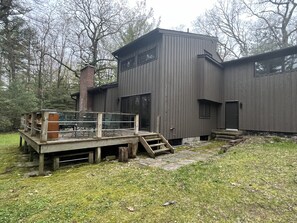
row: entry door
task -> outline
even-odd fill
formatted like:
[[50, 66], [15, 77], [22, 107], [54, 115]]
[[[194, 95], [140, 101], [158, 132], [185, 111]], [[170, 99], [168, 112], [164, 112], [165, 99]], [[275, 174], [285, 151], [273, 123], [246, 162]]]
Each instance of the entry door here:
[[233, 101], [235, 102], [226, 102], [225, 111], [225, 125], [226, 129], [238, 129], [239, 127], [239, 105], [237, 101]]
[[150, 131], [151, 108], [151, 99], [150, 94], [146, 94], [144, 95], [139, 95], [128, 97], [123, 97], [121, 100], [121, 112], [126, 113], [130, 113], [139, 114], [139, 129], [141, 130]]

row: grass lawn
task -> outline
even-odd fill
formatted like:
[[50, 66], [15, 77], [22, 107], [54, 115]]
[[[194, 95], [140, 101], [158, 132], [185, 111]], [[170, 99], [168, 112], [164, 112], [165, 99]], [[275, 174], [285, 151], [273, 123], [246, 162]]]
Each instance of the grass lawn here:
[[[135, 162], [130, 163], [106, 162], [95, 165], [85, 165], [64, 168], [57, 171], [49, 177], [24, 178], [25, 169], [16, 168], [16, 163], [20, 158], [18, 146], [19, 139], [17, 134], [1, 134], [0, 142], [0, 222], [163, 222], [297, 222], [297, 144], [286, 139], [254, 137], [209, 161], [186, 166], [175, 171], [167, 171], [155, 168], [141, 167]], [[176, 201], [174, 205], [161, 206], [167, 201]]]

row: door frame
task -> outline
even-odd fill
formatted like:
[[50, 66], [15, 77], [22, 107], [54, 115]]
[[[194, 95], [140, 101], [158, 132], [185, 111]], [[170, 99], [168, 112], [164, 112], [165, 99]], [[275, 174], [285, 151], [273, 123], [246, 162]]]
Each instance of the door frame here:
[[[225, 102], [225, 129], [227, 130], [238, 131], [239, 129], [239, 115], [240, 105], [239, 100], [226, 100]], [[237, 104], [237, 112], [238, 110], [237, 115], [237, 128], [235, 129], [231, 129], [226, 127], [226, 122], [227, 118], [226, 117], [227, 117], [226, 108], [227, 107], [226, 104], [228, 103], [232, 102], [230, 103], [234, 102], [232, 103], [236, 102]]]

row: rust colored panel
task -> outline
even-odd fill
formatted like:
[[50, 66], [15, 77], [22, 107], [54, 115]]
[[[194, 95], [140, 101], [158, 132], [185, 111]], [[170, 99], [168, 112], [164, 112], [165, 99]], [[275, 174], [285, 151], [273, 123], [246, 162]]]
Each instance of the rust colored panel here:
[[[59, 131], [59, 122], [58, 124], [59, 118], [59, 114], [57, 113], [52, 113], [50, 114], [49, 115], [49, 120], [48, 127], [48, 131]], [[53, 133], [48, 133], [48, 137], [49, 141], [51, 139], [57, 139], [59, 136], [59, 132], [51, 132]], [[52, 123], [49, 121], [58, 121], [53, 123]]]

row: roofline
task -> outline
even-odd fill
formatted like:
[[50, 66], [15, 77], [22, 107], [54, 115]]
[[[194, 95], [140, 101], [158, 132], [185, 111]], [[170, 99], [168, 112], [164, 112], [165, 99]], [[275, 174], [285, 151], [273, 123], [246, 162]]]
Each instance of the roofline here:
[[118, 82], [114, 82], [106, 84], [96, 87], [90, 88], [89, 87], [88, 92], [94, 92], [107, 89], [118, 87]]
[[165, 29], [157, 28], [131, 42], [124, 46], [113, 52], [112, 53], [113, 56], [115, 57], [123, 51], [131, 47], [141, 41], [155, 35], [160, 34], [164, 34], [175, 35], [173, 34], [180, 35], [191, 36], [197, 38], [207, 39], [211, 39], [216, 41], [219, 39], [216, 37], [206, 35], [193, 33], [180, 31]]
[[297, 55], [297, 45], [295, 46], [293, 46], [280, 49], [268, 52], [250, 56], [244, 57], [238, 59], [227, 61], [222, 63], [222, 65], [229, 65], [244, 62], [254, 62], [258, 60], [264, 60], [269, 58], [273, 58], [277, 57], [284, 56], [296, 53]]
[[[88, 88], [87, 91], [90, 92], [94, 92], [107, 89], [112, 88], [118, 87], [118, 82], [112, 82], [107, 84], [106, 84], [96, 87]], [[76, 92], [70, 95], [73, 97], [74, 96], [79, 96], [80, 94], [80, 92]]]

